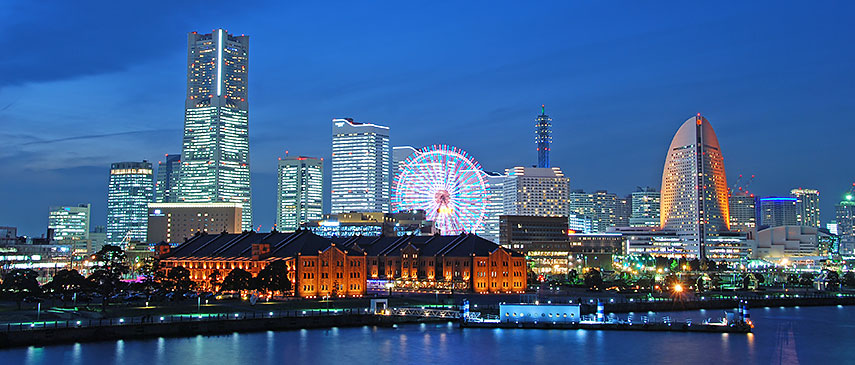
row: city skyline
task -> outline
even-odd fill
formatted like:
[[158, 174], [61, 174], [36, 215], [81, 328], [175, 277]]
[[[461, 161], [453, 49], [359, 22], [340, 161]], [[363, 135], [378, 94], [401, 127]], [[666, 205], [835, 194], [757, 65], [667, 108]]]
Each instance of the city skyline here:
[[[272, 24], [253, 25], [244, 13], [234, 19], [217, 16], [217, 9], [186, 24], [158, 18], [168, 27], [157, 31], [162, 43], [142, 43], [141, 48], [158, 56], [146, 55], [143, 62], [123, 60], [118, 67], [101, 64], [70, 66], [68, 72], [46, 75], [21, 72], [0, 85], [0, 122], [21, 127], [2, 132], [11, 147], [0, 155], [0, 168], [18, 173], [0, 185], [1, 197], [13, 208], [0, 209], [0, 222], [18, 227], [21, 234], [37, 236], [45, 231], [48, 206], [92, 203], [92, 226], [105, 223], [109, 162], [151, 160], [166, 153], [180, 153], [182, 106], [173, 99], [183, 93], [183, 33], [221, 27], [254, 37], [253, 95], [251, 136], [254, 196], [269, 201], [275, 198], [275, 158], [287, 149], [296, 154], [329, 158], [328, 120], [341, 114], [391, 127], [393, 146], [449, 143], [468, 150], [488, 171], [536, 164], [535, 146], [531, 142], [531, 123], [541, 104], [546, 104], [554, 121], [551, 165], [562, 167], [573, 189], [616, 191], [625, 196], [636, 186], [658, 186], [662, 151], [678, 122], [699, 111], [715, 122], [729, 174], [757, 174], [752, 191], [761, 196], [782, 196], [797, 186], [821, 190], [821, 222], [833, 219], [834, 207], [850, 186], [852, 177], [837, 169], [851, 125], [821, 123], [845, 113], [852, 91], [845, 86], [854, 77], [843, 61], [852, 50], [806, 44], [818, 34], [816, 30], [795, 31], [799, 51], [822, 50], [812, 57], [801, 53], [791, 61], [776, 58], [771, 71], [762, 60], [785, 46], [777, 42], [763, 42], [759, 50], [743, 45], [724, 58], [716, 58], [714, 50], [743, 31], [758, 30], [762, 39], [781, 37], [779, 33], [759, 31], [768, 19], [747, 26], [743, 21], [761, 11], [745, 5], [727, 16], [713, 12], [702, 16], [707, 29], [696, 29], [683, 36], [669, 16], [661, 27], [641, 20], [643, 31], [614, 32], [588, 37], [556, 49], [553, 61], [514, 58], [478, 73], [471, 63], [479, 58], [466, 50], [460, 54], [462, 61], [449, 66], [442, 56], [462, 45], [426, 45], [438, 53], [404, 68], [399, 65], [383, 73], [380, 49], [369, 48], [370, 61], [331, 64], [321, 56], [300, 54], [295, 62], [323, 61], [308, 69], [326, 68], [341, 79], [328, 86], [310, 88], [307, 94], [289, 90], [283, 95], [268, 95], [272, 82], [294, 81], [297, 89], [310, 87], [309, 79], [274, 65], [279, 42], [265, 34]], [[673, 73], [655, 67], [647, 77], [668, 76], [661, 80], [642, 78], [640, 68], [677, 56], [678, 45], [696, 39], [701, 40], [692, 49], [713, 60], [700, 60], [689, 66], [678, 62]], [[631, 33], [663, 56], [646, 53], [630, 64], [612, 57], [625, 48]], [[254, 204], [256, 223], [269, 229], [274, 221], [273, 204]], [[579, 54], [567, 49], [581, 49], [586, 56], [574, 61], [586, 74], [572, 74], [554, 65]], [[44, 108], [40, 100], [73, 90], [72, 103]], [[506, 43], [512, 48], [530, 47], [529, 38], [547, 31], [538, 28]], [[387, 37], [379, 26], [346, 39], [362, 40]], [[442, 74], [437, 82], [403, 77], [426, 70]], [[704, 83], [706, 89], [686, 98], [676, 87]], [[131, 80], [137, 80], [132, 94], [124, 97], [109, 94]], [[551, 81], [523, 81], [538, 68], [543, 65]], [[533, 42], [540, 47], [568, 37], [570, 28], [561, 28], [560, 35]], [[448, 89], [460, 85], [463, 91], [487, 91], [474, 101]], [[500, 34], [475, 33], [476, 39], [497, 40], [511, 35], [499, 30]], [[593, 158], [583, 152], [600, 148], [603, 143], [614, 144], [612, 149]], [[807, 25], [814, 23], [797, 17], [795, 8], [774, 10]], [[822, 42], [842, 42], [852, 35], [835, 32]], [[346, 84], [364, 85], [362, 94], [336, 89]], [[798, 153], [781, 148], [781, 139], [800, 144]], [[295, 50], [313, 49], [297, 32]], [[509, 22], [514, 25], [535, 15], [529, 10]], [[570, 80], [580, 78], [588, 82], [564, 92]], [[358, 76], [360, 71], [378, 72], [377, 81]], [[621, 82], [601, 74], [612, 71], [615, 77], [637, 76]], [[503, 45], [491, 45], [476, 48], [499, 53]], [[735, 58], [748, 55], [757, 59], [734, 65]], [[719, 35], [727, 25], [739, 24], [739, 30]], [[379, 104], [375, 102], [402, 91], [404, 95]], [[653, 96], [641, 95], [655, 87], [665, 90]], [[630, 118], [616, 118], [615, 111], [632, 113]], [[314, 37], [335, 38], [341, 34], [320, 33]], [[824, 30], [835, 30], [835, 21], [827, 21]], [[523, 87], [537, 92], [502, 91]], [[393, 36], [398, 49], [410, 49]], [[592, 83], [606, 81], [606, 87], [592, 88]], [[798, 165], [797, 169], [781, 169], [784, 163]], [[685, 73], [705, 75], [679, 80]], [[626, 141], [644, 141], [642, 148], [630, 144]], [[480, 123], [490, 123], [491, 128], [479, 128]], [[56, 157], [55, 151], [71, 152]], [[835, 84], [834, 93], [824, 89]], [[499, 71], [511, 68], [509, 76]]]

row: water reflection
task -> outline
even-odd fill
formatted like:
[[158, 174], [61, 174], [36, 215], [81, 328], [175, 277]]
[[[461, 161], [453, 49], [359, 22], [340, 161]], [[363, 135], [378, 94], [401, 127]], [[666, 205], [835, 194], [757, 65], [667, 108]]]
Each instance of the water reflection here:
[[[339, 328], [206, 336], [61, 345], [42, 348], [33, 347], [0, 351], [0, 363], [11, 364], [200, 363], [207, 365], [222, 363], [244, 363], [251, 357], [252, 365], [294, 363], [473, 363], [707, 363], [712, 362], [750, 364], [811, 359], [811, 363], [850, 363], [855, 356], [855, 347], [840, 345], [855, 326], [855, 316], [848, 315], [851, 308], [842, 309], [833, 306], [758, 310], [753, 317], [756, 325], [754, 334], [723, 334], [571, 330], [461, 329], [446, 323], [403, 325], [396, 329], [372, 327]], [[659, 317], [670, 315], [675, 318], [716, 316], [714, 311], [647, 314]], [[639, 322], [642, 313], [637, 313], [634, 322]]]

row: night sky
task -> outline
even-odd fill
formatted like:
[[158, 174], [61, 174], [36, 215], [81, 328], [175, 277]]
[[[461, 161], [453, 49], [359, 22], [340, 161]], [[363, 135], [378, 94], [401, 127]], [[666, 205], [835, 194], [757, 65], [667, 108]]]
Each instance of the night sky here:
[[218, 27], [250, 36], [250, 143], [255, 225], [267, 231], [274, 220], [276, 158], [285, 154], [330, 157], [331, 118], [344, 117], [391, 126], [392, 145], [451, 144], [465, 149], [488, 170], [535, 164], [534, 119], [542, 103], [553, 120], [553, 162], [571, 178], [571, 188], [604, 189], [627, 195], [638, 186], [659, 186], [667, 145], [681, 123], [699, 111], [710, 120], [721, 142], [729, 183], [739, 174], [757, 175], [749, 190], [759, 195], [783, 195], [796, 186], [821, 190], [823, 223], [833, 218], [833, 206], [855, 179], [851, 165], [855, 89], [853, 5], [851, 1], [736, 3], [722, 6], [675, 3], [597, 2], [448, 2], [420, 1], [264, 4], [246, 5], [242, 2], [103, 2], [4, 0], [0, 6], [0, 225], [19, 226], [19, 234], [40, 235], [46, 230], [49, 205], [93, 203], [93, 226], [105, 224], [109, 163], [147, 159], [156, 163], [166, 153], [180, 153], [183, 122], [187, 31], [209, 32]]

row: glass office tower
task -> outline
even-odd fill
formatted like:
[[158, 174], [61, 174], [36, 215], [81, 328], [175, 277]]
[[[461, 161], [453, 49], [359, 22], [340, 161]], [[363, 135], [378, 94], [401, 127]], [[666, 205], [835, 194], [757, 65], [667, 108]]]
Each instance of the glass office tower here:
[[323, 218], [323, 160], [316, 158], [299, 156], [301, 157], [288, 157], [280, 158], [278, 164], [278, 184], [276, 212], [277, 216], [277, 231], [290, 232], [297, 230], [301, 224], [314, 220], [319, 220]]
[[252, 230], [248, 124], [248, 62], [249, 36], [235, 36], [222, 29], [217, 29], [208, 34], [189, 33], [188, 37], [187, 88], [181, 172], [178, 202], [229, 202], [242, 204], [242, 229]]
[[152, 163], [145, 161], [140, 162], [125, 162], [113, 163], [111, 166], [108, 190], [107, 213], [107, 231], [106, 244], [117, 245], [132, 242], [145, 242], [147, 233], [148, 205], [153, 199], [153, 176]]

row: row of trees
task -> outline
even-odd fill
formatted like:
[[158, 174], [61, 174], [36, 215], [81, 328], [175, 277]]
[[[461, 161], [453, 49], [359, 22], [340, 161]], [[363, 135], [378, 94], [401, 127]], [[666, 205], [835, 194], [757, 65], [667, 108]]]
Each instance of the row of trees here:
[[0, 294], [17, 299], [19, 308], [26, 297], [40, 297], [45, 294], [57, 296], [64, 302], [81, 295], [96, 295], [101, 297], [103, 308], [107, 307], [110, 297], [123, 293], [140, 293], [147, 298], [151, 298], [153, 294], [169, 292], [181, 295], [190, 291], [207, 289], [236, 291], [255, 290], [285, 294], [291, 290], [291, 283], [287, 275], [287, 267], [284, 261], [275, 261], [268, 265], [254, 278], [251, 273], [241, 269], [233, 269], [225, 275], [217, 271], [209, 275], [208, 288], [199, 287], [191, 280], [190, 271], [184, 267], [162, 268], [157, 260], [152, 258], [144, 260], [139, 269], [144, 280], [125, 283], [122, 279], [129, 272], [124, 251], [118, 247], [107, 245], [93, 256], [94, 271], [86, 278], [76, 270], [61, 270], [55, 273], [51, 281], [40, 286], [38, 282], [38, 273], [29, 269], [15, 269], [5, 275], [0, 286]]

